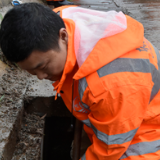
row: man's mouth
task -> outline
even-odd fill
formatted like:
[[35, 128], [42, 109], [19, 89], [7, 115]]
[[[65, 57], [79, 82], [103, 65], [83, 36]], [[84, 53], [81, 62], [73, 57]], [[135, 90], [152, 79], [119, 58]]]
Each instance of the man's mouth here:
[[47, 77], [46, 79], [52, 81], [56, 81], [61, 79], [61, 76], [49, 76], [51, 77]]
[[51, 80], [51, 77], [46, 77], [48, 78], [44, 78], [47, 80]]
[[56, 77], [49, 77], [45, 79], [52, 81], [56, 81], [55, 78]]

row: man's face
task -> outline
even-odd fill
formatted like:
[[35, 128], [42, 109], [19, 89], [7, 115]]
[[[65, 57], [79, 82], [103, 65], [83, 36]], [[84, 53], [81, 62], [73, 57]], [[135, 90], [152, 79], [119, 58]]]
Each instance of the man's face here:
[[60, 51], [52, 50], [50, 50], [46, 52], [37, 51], [33, 51], [30, 56], [26, 59], [22, 61], [17, 63], [22, 69], [26, 70], [33, 75], [36, 75], [38, 79], [42, 80], [43, 79], [47, 79], [53, 81], [60, 80], [60, 79], [62, 75], [66, 60], [67, 54], [67, 46], [68, 36], [67, 38], [63, 35], [62, 40], [60, 36], [59, 43]]

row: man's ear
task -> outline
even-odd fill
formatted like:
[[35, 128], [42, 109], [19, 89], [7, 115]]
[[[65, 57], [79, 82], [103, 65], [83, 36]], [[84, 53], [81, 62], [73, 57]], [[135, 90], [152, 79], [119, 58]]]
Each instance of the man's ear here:
[[61, 28], [59, 31], [59, 37], [63, 42], [67, 44], [68, 42], [68, 34], [66, 29], [65, 28]]

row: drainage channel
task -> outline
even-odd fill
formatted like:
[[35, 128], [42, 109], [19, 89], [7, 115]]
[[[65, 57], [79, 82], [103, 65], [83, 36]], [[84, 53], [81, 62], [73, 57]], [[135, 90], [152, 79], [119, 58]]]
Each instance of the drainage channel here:
[[74, 135], [74, 131], [69, 129], [70, 127], [71, 121], [70, 117], [47, 117], [45, 120], [45, 128], [44, 132], [45, 136], [44, 135], [43, 153], [43, 160], [47, 160], [52, 159], [54, 160], [61, 159], [71, 160], [71, 156], [70, 153], [72, 148], [71, 147]]
[[[62, 159], [71, 160], [71, 153], [74, 160], [79, 160], [79, 148], [81, 132], [82, 128], [81, 124], [77, 126], [77, 122], [80, 123], [74, 119], [74, 126], [76, 126], [72, 129], [70, 128], [71, 124], [71, 114], [66, 108], [60, 96], [55, 102], [54, 97], [44, 98], [40, 97], [32, 100], [26, 103], [25, 104], [23, 118], [21, 124], [21, 128], [17, 136], [18, 137], [17, 142], [13, 156], [11, 160], [48, 160], [52, 159], [53, 160]], [[77, 143], [75, 144], [73, 149], [72, 146], [73, 139]]]

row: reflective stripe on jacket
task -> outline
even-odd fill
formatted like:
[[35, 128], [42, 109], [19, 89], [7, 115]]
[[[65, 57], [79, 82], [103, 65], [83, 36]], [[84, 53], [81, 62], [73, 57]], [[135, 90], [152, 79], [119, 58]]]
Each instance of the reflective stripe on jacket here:
[[[68, 46], [68, 52], [67, 59], [62, 77], [60, 81], [53, 84], [58, 94], [62, 89], [64, 93], [61, 96], [69, 110], [72, 111], [72, 102], [73, 104], [73, 114], [85, 124], [84, 128], [88, 135], [92, 143], [92, 144], [80, 160], [136, 160], [156, 160], [160, 159], [160, 86], [160, 53], [149, 41], [144, 38], [144, 32], [143, 27], [140, 23], [128, 16], [126, 16], [127, 28], [113, 35], [104, 37], [98, 40], [83, 61], [84, 57], [80, 57], [83, 46], [76, 44], [77, 43], [81, 43], [81, 31], [77, 32], [78, 24], [75, 20], [68, 18], [63, 18], [63, 9], [68, 9], [65, 7], [61, 7], [54, 10], [56, 12], [61, 11], [60, 14], [64, 20], [69, 37]], [[72, 84], [74, 78], [74, 92], [72, 93]], [[72, 100], [72, 94], [74, 94], [73, 97], [73, 103]]]

